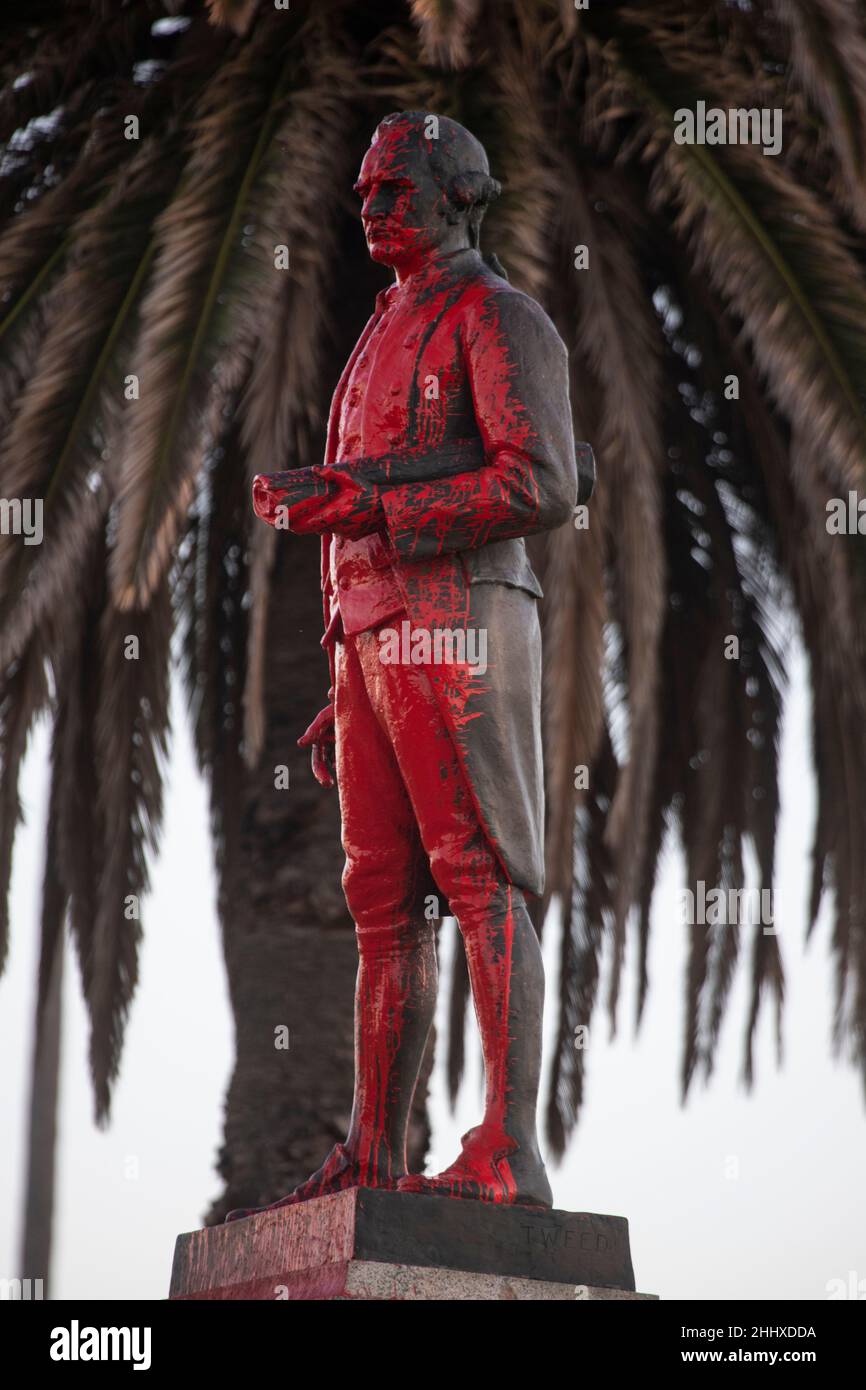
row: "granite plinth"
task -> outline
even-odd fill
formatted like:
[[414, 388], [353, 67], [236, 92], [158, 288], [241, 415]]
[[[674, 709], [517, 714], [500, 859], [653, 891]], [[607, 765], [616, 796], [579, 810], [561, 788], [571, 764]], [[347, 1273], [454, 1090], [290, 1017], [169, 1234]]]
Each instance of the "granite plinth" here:
[[630, 1254], [627, 1221], [621, 1217], [534, 1208], [510, 1208], [437, 1196], [358, 1188], [177, 1237], [169, 1298], [175, 1299], [388, 1299], [503, 1298], [584, 1299], [634, 1294], [635, 1286]]

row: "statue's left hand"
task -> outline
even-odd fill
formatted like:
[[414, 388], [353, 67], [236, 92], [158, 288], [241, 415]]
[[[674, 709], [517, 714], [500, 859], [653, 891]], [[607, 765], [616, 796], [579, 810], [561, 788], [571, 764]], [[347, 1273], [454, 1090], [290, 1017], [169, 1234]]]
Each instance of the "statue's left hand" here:
[[299, 747], [311, 747], [311, 763], [314, 776], [318, 783], [325, 787], [333, 787], [335, 783], [334, 755], [335, 751], [335, 713], [332, 701], [319, 713], [302, 736], [297, 740]]

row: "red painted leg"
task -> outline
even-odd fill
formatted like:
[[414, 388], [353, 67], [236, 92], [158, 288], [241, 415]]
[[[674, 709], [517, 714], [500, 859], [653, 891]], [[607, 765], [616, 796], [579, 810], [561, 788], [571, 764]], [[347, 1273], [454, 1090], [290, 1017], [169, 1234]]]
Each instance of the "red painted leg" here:
[[336, 662], [335, 716], [336, 760], [346, 862], [342, 883], [355, 924], [360, 958], [355, 997], [355, 1087], [351, 1121], [346, 1139], [332, 1150], [316, 1173], [268, 1208], [239, 1209], [228, 1214], [230, 1221], [264, 1210], [274, 1210], [356, 1186], [392, 1188], [406, 1171], [406, 1136], [411, 1105], [435, 1009], [437, 973], [433, 926], [424, 916], [424, 893], [430, 880], [412, 809], [389, 743], [370, 704], [361, 671], [351, 643], [339, 644]]
[[486, 1088], [483, 1122], [463, 1136], [460, 1156], [436, 1177], [410, 1176], [398, 1183], [400, 1190], [431, 1193], [508, 1204], [551, 1207], [552, 1195], [537, 1142], [535, 1111], [540, 1069], [543, 992], [543, 969], [536, 935], [519, 891], [498, 883], [486, 912], [464, 902], [463, 936], [484, 1055]]
[[540, 947], [520, 890], [513, 887], [481, 828], [473, 799], [451, 738], [432, 699], [428, 677], [419, 666], [382, 664], [376, 634], [363, 634], [355, 643], [370, 700], [391, 740], [434, 879], [461, 926], [485, 1062], [486, 1096], [483, 1122], [467, 1134], [460, 1157], [438, 1178], [407, 1177], [399, 1183], [400, 1190], [434, 1192], [498, 1202], [550, 1206], [553, 1200], [536, 1139], [536, 1109], [540, 1070], [544, 981]]
[[264, 1210], [275, 1210], [357, 1186], [395, 1188], [400, 1177], [406, 1173], [406, 1137], [411, 1102], [435, 1008], [437, 967], [432, 925], [423, 921], [411, 927], [358, 931], [360, 959], [356, 990], [355, 1021], [356, 1075], [352, 1116], [346, 1141], [335, 1146], [319, 1170], [291, 1193], [267, 1207], [230, 1211], [226, 1220], [237, 1220]]

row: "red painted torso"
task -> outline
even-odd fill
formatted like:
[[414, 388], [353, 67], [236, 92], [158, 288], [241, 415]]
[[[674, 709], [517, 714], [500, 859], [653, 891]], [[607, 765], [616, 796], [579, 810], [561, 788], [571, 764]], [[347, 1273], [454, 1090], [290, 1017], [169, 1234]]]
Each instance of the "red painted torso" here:
[[[453, 282], [442, 273], [448, 258], [383, 291], [377, 298], [375, 314], [362, 335], [341, 390], [336, 424], [336, 448], [332, 455], [339, 461], [375, 457], [416, 444], [433, 446], [450, 439], [462, 439], [478, 434], [462, 353], [457, 306], [446, 303], [454, 295]], [[384, 532], [356, 540], [332, 536], [329, 563], [332, 592], [347, 636], [369, 629], [406, 607], [391, 568], [392, 549]]]
[[[330, 567], [332, 590], [339, 609], [344, 633], [349, 636], [371, 628], [404, 609], [403, 601], [394, 576], [384, 534], [376, 533], [356, 540], [334, 535], [331, 542]], [[382, 380], [395, 318], [394, 287], [379, 301], [384, 307], [364, 336], [360, 352], [356, 355], [343, 395], [338, 421], [337, 459], [346, 460], [384, 452], [388, 445], [381, 441], [381, 433], [367, 424], [366, 402], [373, 394], [376, 379]]]

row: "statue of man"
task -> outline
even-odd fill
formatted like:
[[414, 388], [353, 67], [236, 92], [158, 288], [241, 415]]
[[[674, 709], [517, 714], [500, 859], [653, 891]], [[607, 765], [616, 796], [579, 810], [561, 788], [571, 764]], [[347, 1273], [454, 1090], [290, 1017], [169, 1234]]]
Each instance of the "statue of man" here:
[[[543, 993], [543, 960], [524, 896], [543, 892], [543, 785], [540, 722], [541, 641], [537, 607], [541, 592], [521, 538], [565, 523], [591, 484], [592, 453], [584, 446], [578, 475], [568, 393], [566, 349], [546, 314], [479, 253], [479, 230], [487, 205], [499, 192], [482, 145], [456, 121], [406, 111], [386, 118], [377, 128], [356, 182], [369, 255], [395, 272], [348, 361], [331, 404], [325, 465], [256, 477], [253, 503], [259, 516], [279, 528], [322, 535], [322, 583], [332, 683], [328, 704], [299, 742], [310, 746], [316, 779], [339, 788], [344, 854], [343, 890], [356, 927], [359, 961], [355, 1006], [355, 1093], [349, 1132], [316, 1173], [275, 1207], [357, 1186], [386, 1187], [508, 1204], [551, 1206], [551, 1193], [536, 1135]], [[482, 1043], [487, 1088], [483, 1119], [464, 1136], [457, 1160], [436, 1177], [406, 1173], [406, 1137], [410, 1108], [436, 1005], [437, 965], [432, 920], [448, 912], [459, 921]]]

